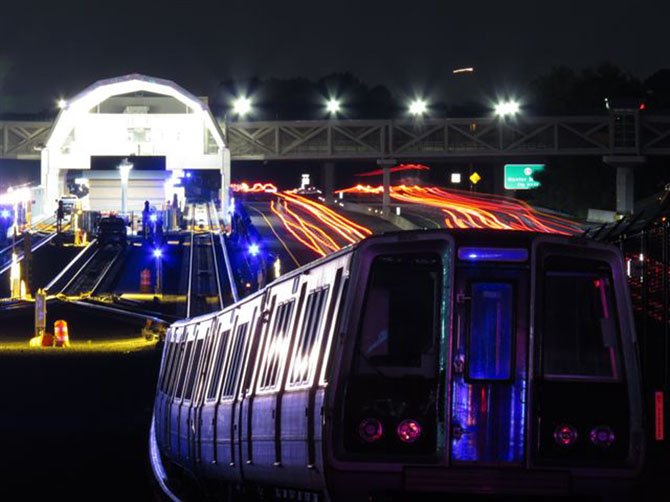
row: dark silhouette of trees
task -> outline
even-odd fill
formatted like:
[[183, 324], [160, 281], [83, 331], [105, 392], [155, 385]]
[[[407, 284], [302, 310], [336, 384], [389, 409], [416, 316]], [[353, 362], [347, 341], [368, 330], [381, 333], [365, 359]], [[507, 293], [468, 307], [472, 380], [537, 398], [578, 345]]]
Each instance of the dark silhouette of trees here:
[[605, 98], [613, 99], [620, 98], [644, 98], [644, 92], [642, 83], [630, 74], [609, 63], [604, 63], [593, 69], [586, 69], [578, 71], [565, 67], [559, 67], [533, 80], [530, 87], [531, 103], [529, 107], [535, 114], [558, 115], [576, 115], [601, 114], [608, 113], [605, 104]]

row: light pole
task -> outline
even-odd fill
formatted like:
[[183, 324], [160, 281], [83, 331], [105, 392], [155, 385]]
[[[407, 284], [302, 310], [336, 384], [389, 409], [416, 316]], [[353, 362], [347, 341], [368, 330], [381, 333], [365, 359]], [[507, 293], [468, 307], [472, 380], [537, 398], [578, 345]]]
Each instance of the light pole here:
[[121, 213], [125, 215], [127, 211], [127, 197], [129, 174], [130, 170], [133, 168], [133, 164], [127, 161], [127, 159], [123, 159], [123, 161], [119, 164], [118, 168], [120, 172], [121, 180], [122, 195], [121, 206]]
[[155, 265], [156, 273], [155, 271], [156, 279], [155, 290], [155, 294], [158, 295], [162, 293], [162, 250], [159, 248], [155, 248], [153, 253], [155, 260]]

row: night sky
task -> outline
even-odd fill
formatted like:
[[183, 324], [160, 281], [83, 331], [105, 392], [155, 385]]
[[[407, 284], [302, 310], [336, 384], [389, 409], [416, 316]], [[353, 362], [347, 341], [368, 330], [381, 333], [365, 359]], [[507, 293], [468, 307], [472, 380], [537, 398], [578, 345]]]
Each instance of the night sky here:
[[[58, 96], [69, 97], [99, 79], [136, 72], [172, 80], [198, 95], [216, 95], [217, 83], [224, 79], [318, 77], [334, 72], [350, 71], [370, 85], [382, 84], [399, 94], [423, 93], [436, 99], [457, 100], [484, 92], [514, 93], [532, 78], [561, 64], [581, 70], [608, 61], [643, 80], [662, 67], [670, 67], [670, 54], [667, 50], [667, 24], [670, 17], [670, 3], [659, 0], [532, 0], [457, 2], [446, 0], [340, 0], [336, 2], [313, 0], [264, 1], [260, 0], [158, 2], [126, 1], [26, 1], [1, 2], [0, 11], [0, 113], [15, 112], [33, 113], [53, 107]], [[452, 75], [453, 68], [475, 66], [475, 74]]]

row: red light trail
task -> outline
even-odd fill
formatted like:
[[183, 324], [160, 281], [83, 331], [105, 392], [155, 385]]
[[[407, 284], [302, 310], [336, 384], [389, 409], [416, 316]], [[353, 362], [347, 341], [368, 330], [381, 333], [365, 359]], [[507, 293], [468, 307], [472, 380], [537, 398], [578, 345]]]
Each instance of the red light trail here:
[[[354, 222], [323, 205], [308, 198], [288, 191], [276, 194], [279, 200], [271, 202], [271, 210], [280, 220], [289, 233], [301, 243], [319, 255], [324, 256], [338, 250], [347, 245], [355, 243], [372, 234], [371, 230]], [[302, 212], [304, 217], [297, 213]]]
[[245, 182], [238, 184], [231, 183], [230, 187], [233, 191], [237, 192], [248, 193], [275, 193], [278, 191], [276, 186], [271, 183], [263, 183], [255, 182], [251, 187]]
[[[396, 166], [392, 167], [389, 169], [391, 173], [402, 171], [415, 170], [429, 170], [431, 169], [427, 166], [419, 164], [403, 164]], [[355, 176], [363, 177], [374, 176], [383, 174], [383, 170], [381, 169], [371, 171], [367, 172], [358, 174]]]
[[[540, 212], [534, 209], [528, 203], [509, 197], [487, 194], [478, 194], [455, 190], [447, 190], [436, 187], [427, 187], [398, 185], [391, 187], [390, 197], [397, 201], [438, 208], [444, 215], [445, 228], [473, 228], [507, 230], [520, 230], [571, 235], [583, 232], [577, 224], [566, 219]], [[382, 186], [377, 187], [358, 185], [353, 187], [337, 191], [339, 193], [378, 195], [384, 191]]]

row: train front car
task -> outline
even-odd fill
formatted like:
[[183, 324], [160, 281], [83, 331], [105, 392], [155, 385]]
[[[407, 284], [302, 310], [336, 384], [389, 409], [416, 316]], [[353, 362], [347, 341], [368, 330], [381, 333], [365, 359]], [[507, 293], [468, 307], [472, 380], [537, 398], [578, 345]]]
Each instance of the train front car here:
[[370, 239], [359, 245], [352, 267], [346, 307], [338, 329], [340, 334], [326, 406], [324, 442], [328, 490], [333, 500], [366, 500], [410, 493], [423, 494], [593, 495], [625, 499], [641, 469], [643, 450], [640, 379], [632, 315], [621, 255], [616, 248], [583, 239], [521, 232], [439, 232], [399, 233]]

